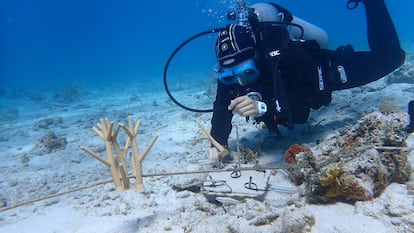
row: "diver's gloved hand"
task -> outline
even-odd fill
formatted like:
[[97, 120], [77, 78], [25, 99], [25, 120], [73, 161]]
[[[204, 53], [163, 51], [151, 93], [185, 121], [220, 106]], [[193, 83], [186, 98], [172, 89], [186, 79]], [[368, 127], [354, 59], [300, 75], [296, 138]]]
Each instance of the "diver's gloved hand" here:
[[231, 101], [229, 107], [228, 105], [228, 110], [232, 111], [234, 113], [232, 114], [237, 114], [241, 116], [252, 117], [258, 117], [262, 116], [266, 113], [267, 109], [267, 108], [266, 104], [260, 101], [253, 100], [253, 99], [246, 95], [242, 96], [240, 96], [232, 100]]

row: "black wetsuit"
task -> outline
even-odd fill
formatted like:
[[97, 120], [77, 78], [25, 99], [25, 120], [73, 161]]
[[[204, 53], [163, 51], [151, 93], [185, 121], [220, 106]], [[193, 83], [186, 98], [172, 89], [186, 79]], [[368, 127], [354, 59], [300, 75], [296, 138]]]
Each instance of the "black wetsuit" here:
[[[289, 41], [278, 63], [277, 71], [280, 77], [277, 89], [284, 111], [276, 111], [274, 79], [271, 71], [258, 61], [256, 63], [261, 71], [261, 75], [256, 82], [247, 86], [233, 85], [224, 85], [219, 80], [212, 119], [212, 135], [221, 145], [227, 145], [227, 140], [232, 128], [231, 120], [234, 115], [227, 108], [231, 100], [238, 96], [245, 95], [253, 90], [262, 94], [262, 101], [266, 103], [268, 109], [265, 115], [256, 119], [265, 123], [269, 130], [277, 130], [277, 125], [283, 125], [291, 129], [295, 123], [306, 123], [311, 109], [317, 109], [324, 105], [328, 105], [331, 101], [331, 91], [346, 89], [363, 85], [379, 79], [396, 69], [404, 62], [405, 54], [401, 48], [397, 34], [390, 16], [383, 0], [364, 0], [367, 22], [368, 41], [371, 51], [354, 51], [351, 45], [343, 46], [334, 51], [319, 48], [314, 41], [301, 42], [297, 41]], [[341, 75], [337, 68], [343, 68], [346, 75]]]

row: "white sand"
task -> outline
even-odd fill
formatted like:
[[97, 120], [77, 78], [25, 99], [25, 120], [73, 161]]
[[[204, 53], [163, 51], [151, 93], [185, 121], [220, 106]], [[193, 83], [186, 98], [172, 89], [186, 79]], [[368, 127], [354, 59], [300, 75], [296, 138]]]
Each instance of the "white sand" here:
[[[166, 177], [144, 178], [145, 191], [138, 192], [133, 188], [120, 194], [114, 193], [114, 184], [111, 182], [0, 212], [0, 232], [22, 233], [27, 232], [97, 232], [101, 233], [126, 232], [288, 232], [287, 227], [299, 218], [314, 218], [315, 222], [309, 231], [317, 233], [392, 232], [414, 232], [413, 195], [408, 194], [407, 184], [392, 184], [378, 197], [368, 202], [358, 202], [353, 205], [341, 203], [326, 205], [310, 205], [298, 194], [290, 194], [274, 191], [269, 192], [263, 202], [252, 199], [222, 207], [208, 202], [202, 194], [188, 191], [176, 192], [171, 186], [200, 181], [204, 175], [182, 175]], [[93, 92], [74, 104], [59, 106], [53, 105], [47, 100], [40, 103], [29, 101], [27, 97], [14, 100], [2, 99], [3, 106], [15, 100], [16, 118], [3, 122], [0, 129], [0, 198], [6, 202], [8, 207], [24, 202], [67, 191], [111, 179], [110, 173], [104, 165], [79, 149], [82, 144], [104, 155], [104, 147], [101, 140], [91, 129], [100, 118], [107, 117], [116, 122], [126, 122], [128, 114], [142, 120], [141, 132], [138, 136], [141, 151], [155, 134], [160, 136], [143, 163], [144, 174], [170, 172], [197, 171], [210, 168], [206, 161], [207, 141], [199, 141], [201, 134], [196, 122], [208, 125], [212, 114], [198, 114], [182, 110], [170, 102], [162, 90], [153, 92], [149, 87], [119, 90], [108, 95], [104, 90]], [[400, 111], [406, 111], [407, 101], [414, 98], [412, 86], [407, 84], [394, 84], [387, 86], [381, 80], [366, 86], [334, 93], [332, 104], [312, 113], [309, 121], [312, 126], [311, 135], [306, 125], [300, 126], [293, 132], [283, 131], [285, 138], [277, 139], [265, 130], [244, 122], [242, 118], [236, 117], [234, 122], [238, 125], [241, 143], [254, 149], [255, 143], [262, 142], [261, 164], [271, 165], [281, 161], [285, 150], [293, 143], [307, 144], [312, 147], [318, 139], [337, 133], [338, 129], [348, 124], [353, 124], [366, 112], [377, 111], [379, 102], [386, 96], [397, 98]], [[31, 151], [36, 142], [49, 131], [65, 136], [68, 144], [65, 149], [43, 155], [35, 155]], [[34, 130], [34, 126], [41, 120], [48, 117], [62, 117], [62, 123], [52, 124], [49, 129]], [[290, 182], [279, 172], [269, 180], [272, 187]], [[235, 149], [235, 131], [231, 136], [231, 149]], [[410, 136], [407, 142], [409, 146], [414, 147], [414, 137]], [[410, 161], [414, 163], [414, 154], [410, 153]], [[130, 97], [136, 95], [140, 98], [132, 101]], [[196, 100], [195, 96], [184, 96]], [[51, 96], [51, 92], [44, 95]]]

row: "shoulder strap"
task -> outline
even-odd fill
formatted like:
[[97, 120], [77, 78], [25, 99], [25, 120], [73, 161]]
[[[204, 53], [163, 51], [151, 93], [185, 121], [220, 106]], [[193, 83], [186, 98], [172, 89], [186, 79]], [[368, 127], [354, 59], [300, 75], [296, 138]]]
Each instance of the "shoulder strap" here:
[[259, 23], [259, 29], [257, 32], [256, 39], [258, 43], [258, 48], [263, 57], [264, 63], [266, 67], [271, 73], [273, 80], [273, 90], [274, 94], [273, 101], [275, 105], [276, 111], [280, 114], [287, 114], [288, 121], [286, 125], [289, 129], [293, 129], [292, 116], [290, 111], [289, 102], [286, 93], [285, 86], [281, 78], [279, 68], [280, 61], [287, 47], [290, 40], [288, 31], [287, 31], [286, 27], [279, 25], [275, 25], [271, 23]]

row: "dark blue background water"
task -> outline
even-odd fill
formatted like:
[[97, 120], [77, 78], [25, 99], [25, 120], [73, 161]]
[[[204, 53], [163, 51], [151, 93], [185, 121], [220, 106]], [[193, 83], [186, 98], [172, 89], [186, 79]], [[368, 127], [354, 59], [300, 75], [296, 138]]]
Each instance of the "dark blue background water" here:
[[[184, 40], [194, 34], [208, 29], [225, 25], [229, 21], [223, 20], [223, 16], [234, 4], [229, 0], [190, 0], [168, 1], [104, 0], [1, 0], [0, 4], [0, 87], [25, 88], [36, 88], [42, 86], [58, 87], [63, 84], [78, 81], [85, 85], [125, 81], [139, 83], [149, 80], [158, 80], [161, 84], [164, 65], [171, 52]], [[346, 0], [280, 0], [275, 2], [285, 6], [294, 14], [323, 28], [330, 34], [330, 48], [335, 48], [339, 45], [351, 43], [358, 49], [366, 49], [365, 22], [362, 6], [352, 12], [345, 8]], [[410, 26], [414, 20], [411, 10], [414, 9], [414, 0], [388, 0], [387, 2], [400, 36], [401, 41], [406, 50], [412, 50], [414, 39], [414, 33]], [[207, 44], [188, 47], [185, 56], [181, 56], [181, 72], [193, 68], [195, 64], [214, 60], [214, 48]], [[250, 0], [250, 4], [257, 2]]]

